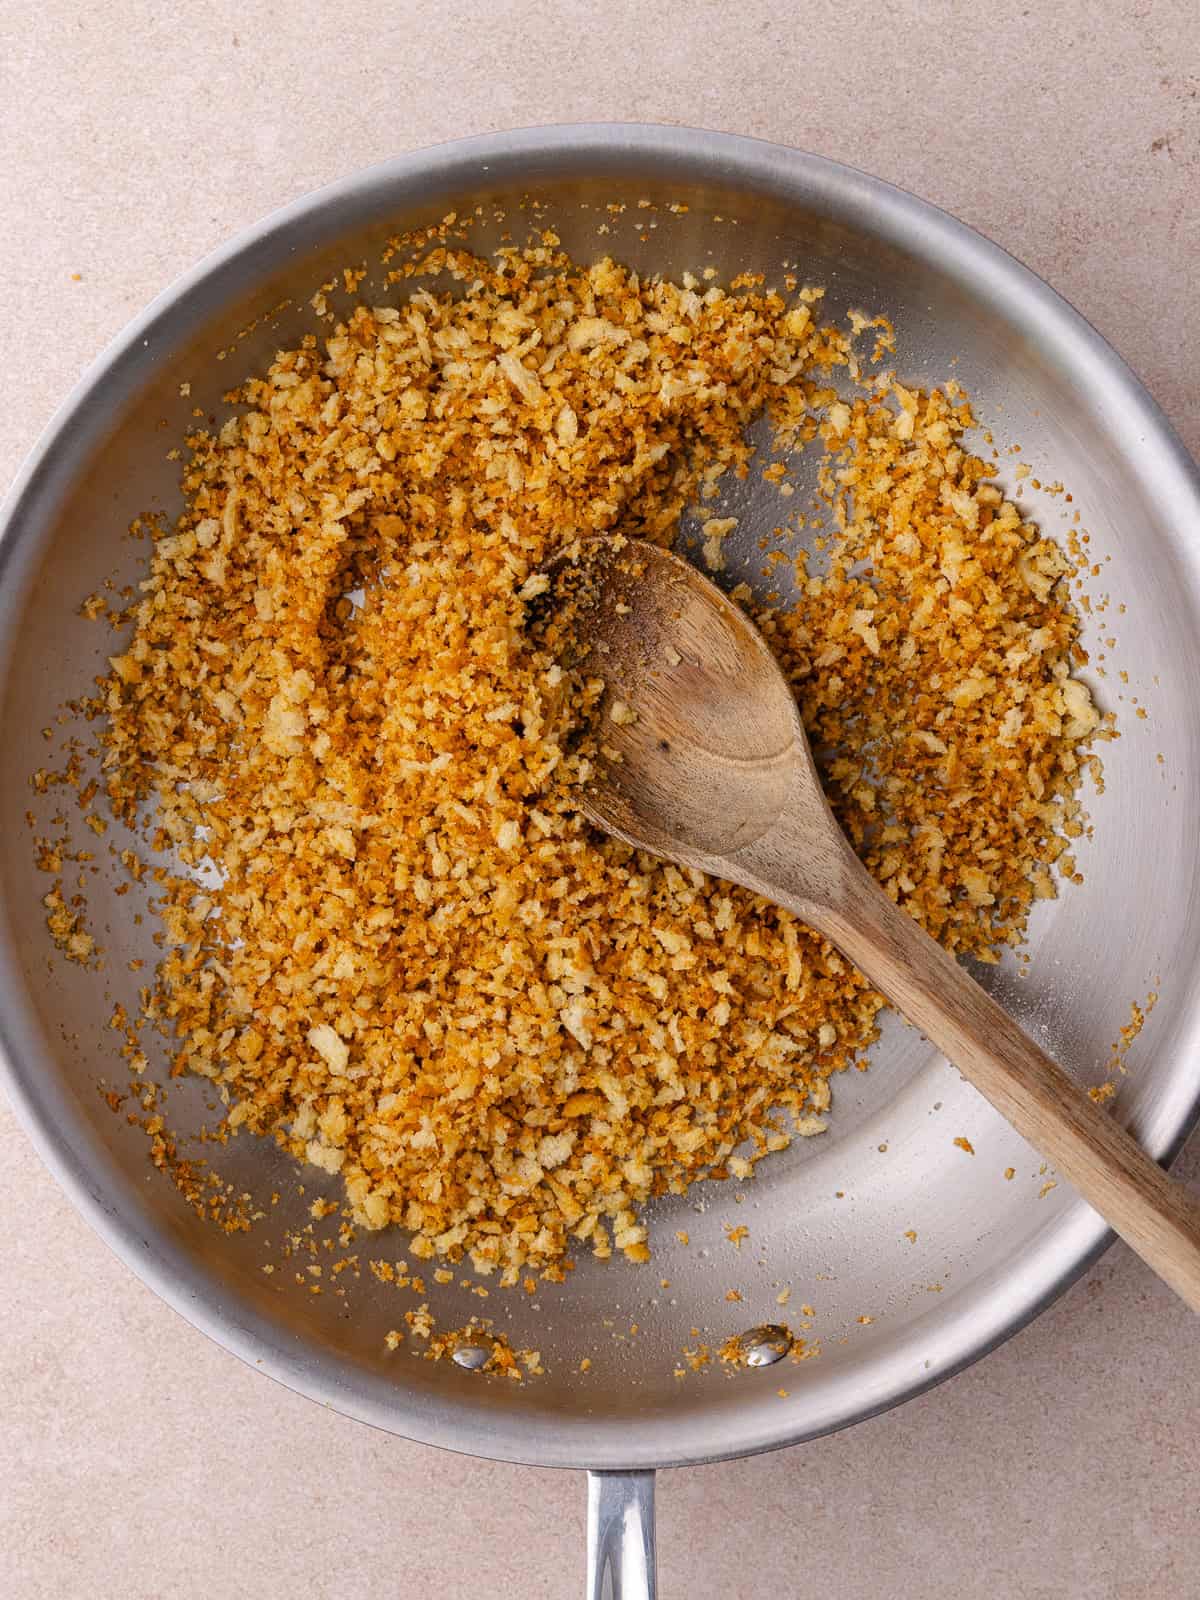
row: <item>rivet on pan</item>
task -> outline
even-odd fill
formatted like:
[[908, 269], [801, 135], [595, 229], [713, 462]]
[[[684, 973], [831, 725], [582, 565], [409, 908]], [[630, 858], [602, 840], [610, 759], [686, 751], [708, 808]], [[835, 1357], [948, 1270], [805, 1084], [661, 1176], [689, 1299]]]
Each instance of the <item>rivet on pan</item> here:
[[740, 1335], [738, 1343], [743, 1353], [745, 1365], [749, 1367], [766, 1367], [783, 1359], [789, 1352], [792, 1346], [792, 1337], [787, 1328], [781, 1325], [761, 1325], [750, 1329]]
[[490, 1358], [492, 1352], [485, 1348], [477, 1346], [463, 1346], [453, 1351], [452, 1360], [461, 1367], [473, 1371], [481, 1369]]

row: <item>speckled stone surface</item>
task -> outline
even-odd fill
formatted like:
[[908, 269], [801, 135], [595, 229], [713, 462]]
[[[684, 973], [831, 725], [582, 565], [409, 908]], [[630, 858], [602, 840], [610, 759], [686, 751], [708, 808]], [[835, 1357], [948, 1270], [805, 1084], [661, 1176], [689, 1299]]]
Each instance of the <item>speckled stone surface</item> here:
[[[9, 0], [0, 12], [0, 316], [6, 372], [0, 420], [0, 476], [7, 480], [68, 385], [122, 323], [198, 256], [268, 209], [355, 167], [438, 139], [534, 122], [610, 118], [685, 122], [775, 138], [851, 162], [923, 194], [989, 234], [1048, 278], [1098, 325], [1145, 379], [1194, 453], [1200, 449], [1200, 14], [1193, 0], [1066, 0], [1058, 6], [953, 0], [815, 0], [803, 7], [717, 1], [466, 0], [268, 4]], [[368, 1431], [258, 1378], [181, 1321], [114, 1260], [65, 1202], [6, 1109], [0, 1111], [0, 1595], [18, 1600], [280, 1597], [514, 1596], [534, 1600], [582, 1593], [583, 1483], [578, 1477], [455, 1459]], [[659, 1488], [661, 1585], [666, 1600], [812, 1594], [833, 1600], [1168, 1597], [1200, 1593], [1200, 1329], [1121, 1246], [1035, 1324], [975, 1368], [912, 1404], [831, 1439], [770, 1457], [662, 1477]], [[1195, 1140], [1180, 1169], [1196, 1181], [1200, 1148]]]

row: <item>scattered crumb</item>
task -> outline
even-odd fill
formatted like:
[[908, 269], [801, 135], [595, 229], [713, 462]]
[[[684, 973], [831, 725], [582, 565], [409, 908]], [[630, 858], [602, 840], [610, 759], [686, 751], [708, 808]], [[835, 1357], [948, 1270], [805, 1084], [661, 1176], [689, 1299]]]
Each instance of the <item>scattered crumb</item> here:
[[[427, 1346], [420, 1352], [424, 1359], [438, 1361], [451, 1359], [457, 1350], [465, 1346], [487, 1350], [487, 1358], [480, 1367], [470, 1370], [501, 1376], [520, 1383], [528, 1377], [545, 1375], [540, 1353], [532, 1349], [514, 1349], [506, 1335], [496, 1331], [491, 1321], [473, 1318], [464, 1326], [441, 1333], [437, 1332], [435, 1320], [426, 1304], [405, 1314], [405, 1321], [411, 1334]], [[395, 1350], [405, 1337], [402, 1330], [393, 1330], [386, 1335], [385, 1343], [388, 1350]], [[585, 1357], [579, 1370], [587, 1371], [591, 1364]]]
[[1106, 1078], [1100, 1085], [1088, 1089], [1089, 1097], [1098, 1104], [1105, 1104], [1118, 1093], [1118, 1078], [1127, 1073], [1126, 1056], [1140, 1033], [1159, 998], [1157, 990], [1150, 990], [1141, 1006], [1136, 1002], [1131, 1003], [1129, 1023], [1120, 1029], [1117, 1038], [1110, 1047], [1110, 1056], [1105, 1068]]

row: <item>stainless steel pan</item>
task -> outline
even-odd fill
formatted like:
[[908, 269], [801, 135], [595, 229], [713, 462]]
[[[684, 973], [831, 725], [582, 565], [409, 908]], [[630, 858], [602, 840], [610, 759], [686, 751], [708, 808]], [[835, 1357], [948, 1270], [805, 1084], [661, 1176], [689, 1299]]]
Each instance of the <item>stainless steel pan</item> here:
[[[106, 630], [77, 619], [78, 601], [111, 574], [136, 582], [140, 550], [122, 535], [139, 510], [176, 504], [175, 467], [164, 458], [195, 404], [218, 413], [220, 391], [309, 325], [306, 301], [316, 285], [346, 263], [376, 264], [388, 235], [481, 205], [480, 244], [523, 229], [522, 196], [579, 258], [609, 251], [647, 271], [783, 271], [827, 287], [826, 314], [859, 307], [892, 315], [900, 331], [899, 366], [912, 381], [938, 382], [952, 372], [972, 393], [1001, 450], [1017, 442], [1039, 481], [1062, 480], [1081, 515], [1113, 606], [1087, 626], [1087, 646], [1107, 658], [1097, 694], [1121, 714], [1122, 739], [1106, 755], [1106, 792], [1090, 804], [1096, 835], [1077, 852], [1087, 883], [1039, 913], [1030, 975], [990, 974], [1006, 1006], [1084, 1080], [1097, 1081], [1132, 1001], [1161, 997], [1134, 1050], [1114, 1109], [1161, 1159], [1175, 1153], [1198, 1111], [1197, 882], [1200, 848], [1193, 798], [1200, 789], [1200, 487], [1195, 469], [1148, 396], [1100, 337], [1046, 286], [997, 248], [939, 211], [860, 173], [780, 147], [683, 129], [583, 125], [473, 139], [406, 157], [360, 174], [278, 212], [219, 252], [156, 301], [101, 359], [56, 417], [6, 501], [0, 559], [4, 766], [0, 802], [0, 1027], [9, 1092], [49, 1166], [112, 1247], [175, 1308], [237, 1355], [320, 1402], [411, 1439], [500, 1459], [592, 1470], [593, 1592], [647, 1593], [652, 1583], [652, 1470], [795, 1444], [900, 1402], [976, 1359], [1046, 1306], [1109, 1242], [1101, 1222], [1062, 1185], [1048, 1192], [1036, 1158], [920, 1038], [889, 1027], [870, 1072], [840, 1079], [829, 1131], [764, 1164], [753, 1183], [710, 1185], [653, 1211], [651, 1267], [582, 1262], [567, 1284], [479, 1301], [455, 1286], [428, 1286], [433, 1313], [448, 1326], [486, 1309], [517, 1343], [541, 1349], [546, 1377], [519, 1385], [384, 1347], [408, 1300], [364, 1275], [347, 1301], [296, 1294], [283, 1273], [263, 1274], [284, 1226], [303, 1227], [320, 1174], [298, 1175], [273, 1149], [242, 1138], [215, 1160], [222, 1177], [257, 1196], [278, 1190], [280, 1207], [250, 1234], [225, 1235], [204, 1224], [147, 1164], [145, 1138], [104, 1106], [96, 1080], [121, 1080], [107, 1023], [113, 998], [133, 998], [125, 958], [150, 948], [127, 899], [92, 891], [95, 919], [111, 952], [107, 986], [61, 962], [51, 970], [24, 814], [34, 803], [26, 776], [44, 760], [43, 724], [102, 667]], [[736, 1373], [712, 1367], [676, 1378], [682, 1349], [761, 1323], [798, 1322], [809, 1303], [821, 1358]], [[748, 490], [739, 530], [746, 577], [757, 579], [756, 540], [773, 509]], [[201, 1085], [172, 1088], [171, 1121], [185, 1127], [206, 1117]], [[1028, 479], [1019, 490], [1031, 513], [1061, 531], [1064, 501], [1037, 493]], [[740, 1253], [725, 1238], [734, 1221], [751, 1229]], [[1138, 696], [1150, 716], [1143, 722], [1117, 695]], [[952, 1146], [960, 1134], [976, 1147], [973, 1161]], [[214, 359], [247, 326], [228, 361]]]

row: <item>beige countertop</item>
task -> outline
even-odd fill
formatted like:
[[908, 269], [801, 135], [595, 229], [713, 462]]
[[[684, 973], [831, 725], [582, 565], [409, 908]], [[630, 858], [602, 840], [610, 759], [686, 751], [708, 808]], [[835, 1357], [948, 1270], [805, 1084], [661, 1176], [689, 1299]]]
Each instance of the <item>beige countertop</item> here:
[[[7, 481], [67, 387], [123, 322], [197, 257], [270, 208], [362, 164], [455, 135], [554, 120], [641, 119], [708, 125], [789, 142], [865, 167], [951, 209], [1043, 273], [1101, 328], [1145, 379], [1194, 453], [1200, 447], [1200, 16], [1194, 0], [1066, 0], [1062, 5], [958, 0], [816, 0], [803, 8], [719, 0], [472, 0], [315, 3], [9, 0], [0, 29], [0, 318], [10, 377], [0, 420], [0, 475]], [[414, 1447], [338, 1417], [253, 1374], [178, 1318], [119, 1264], [66, 1203], [8, 1112], [0, 1107], [0, 1593], [15, 1600], [180, 1597], [556, 1597], [582, 1593], [583, 1483], [577, 1476], [495, 1466]], [[1200, 1465], [1200, 1354], [1195, 1321], [1121, 1246], [1037, 1322], [981, 1364], [914, 1403], [829, 1440], [750, 1461], [663, 1476], [659, 1491], [662, 1592], [670, 1600], [809, 1594], [838, 1600], [1155, 1597], [1200, 1592], [1196, 1486]], [[1180, 1169], [1196, 1181], [1200, 1148], [1195, 1140]]]

